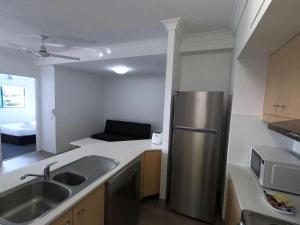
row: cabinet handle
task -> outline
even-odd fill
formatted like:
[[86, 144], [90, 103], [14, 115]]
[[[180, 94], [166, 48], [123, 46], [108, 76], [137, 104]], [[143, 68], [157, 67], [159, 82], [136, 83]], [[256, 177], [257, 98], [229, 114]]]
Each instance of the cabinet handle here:
[[288, 107], [286, 105], [282, 105], [279, 107], [283, 108]]
[[84, 220], [84, 215], [85, 209], [81, 209], [77, 212], [78, 220], [79, 224], [82, 225]]
[[274, 104], [273, 107], [280, 107], [280, 105], [276, 104]]

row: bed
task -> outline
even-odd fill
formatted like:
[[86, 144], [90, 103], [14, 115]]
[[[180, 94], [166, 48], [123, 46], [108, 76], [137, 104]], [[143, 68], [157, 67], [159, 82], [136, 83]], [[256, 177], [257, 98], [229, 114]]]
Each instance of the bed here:
[[36, 141], [36, 122], [24, 122], [20, 123], [2, 124], [0, 126], [1, 137], [1, 141], [5, 143], [8, 143], [18, 145], [23, 145], [34, 144]]

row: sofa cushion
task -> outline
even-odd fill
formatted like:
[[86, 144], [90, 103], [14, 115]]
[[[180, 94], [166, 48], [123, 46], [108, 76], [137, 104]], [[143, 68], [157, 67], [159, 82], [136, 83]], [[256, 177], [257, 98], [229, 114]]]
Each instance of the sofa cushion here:
[[111, 120], [107, 120], [106, 123], [104, 133], [116, 134], [118, 135], [131, 137], [135, 137], [141, 139], [146, 139], [150, 138], [151, 130], [151, 125], [149, 124], [138, 123], [121, 121]]

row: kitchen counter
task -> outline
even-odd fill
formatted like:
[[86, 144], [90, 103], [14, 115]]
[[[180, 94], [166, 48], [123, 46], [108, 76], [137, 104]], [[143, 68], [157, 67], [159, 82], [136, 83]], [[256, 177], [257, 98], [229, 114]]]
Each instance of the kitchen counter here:
[[229, 167], [229, 172], [234, 186], [236, 191], [237, 197], [242, 211], [243, 210], [248, 210], [259, 213], [289, 222], [300, 224], [300, 196], [288, 194], [285, 193], [293, 202], [295, 206], [298, 211], [295, 215], [286, 215], [279, 213], [274, 210], [267, 204], [263, 198], [263, 190], [262, 188], [249, 168], [249, 167], [240, 165], [230, 164]]
[[94, 155], [108, 157], [119, 161], [119, 165], [115, 168], [104, 175], [75, 195], [42, 217], [37, 219], [30, 224], [35, 225], [46, 225], [50, 223], [69, 209], [88, 194], [94, 190], [115, 174], [125, 166], [144, 152], [150, 150], [161, 149], [161, 145], [152, 145], [150, 140], [140, 140], [136, 141], [108, 142], [101, 141], [89, 144], [65, 153], [60, 154], [38, 162], [26, 167], [11, 172], [5, 173], [0, 175], [0, 193], [27, 182], [33, 178], [29, 178], [23, 181], [19, 178], [26, 173], [34, 173], [41, 174], [44, 166], [54, 161], [58, 161], [58, 163], [51, 167], [52, 171], [85, 156]]

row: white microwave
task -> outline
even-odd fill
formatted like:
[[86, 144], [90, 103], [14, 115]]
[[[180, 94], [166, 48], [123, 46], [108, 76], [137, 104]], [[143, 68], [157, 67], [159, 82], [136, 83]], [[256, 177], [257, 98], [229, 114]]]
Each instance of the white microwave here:
[[250, 163], [250, 168], [259, 182], [261, 186], [272, 189], [291, 193], [300, 195], [300, 159], [291, 153], [286, 150], [266, 147], [252, 147]]

